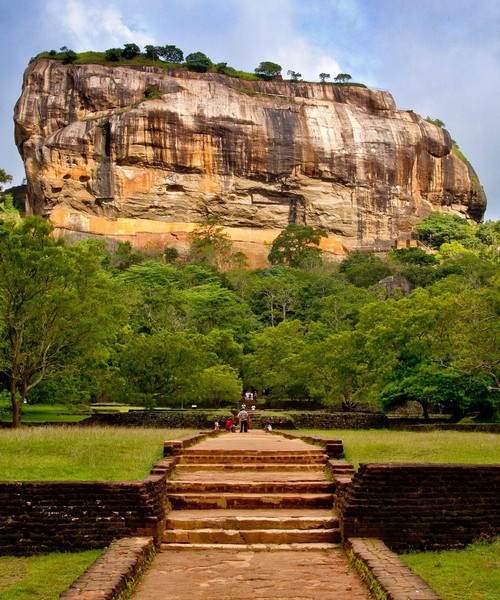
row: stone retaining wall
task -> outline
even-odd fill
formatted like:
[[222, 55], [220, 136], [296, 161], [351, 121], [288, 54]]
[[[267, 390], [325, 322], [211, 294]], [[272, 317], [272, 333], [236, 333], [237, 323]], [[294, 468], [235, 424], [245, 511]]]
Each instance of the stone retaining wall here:
[[[176, 412], [133, 411], [127, 413], [97, 414], [79, 423], [83, 425], [103, 425], [151, 427], [164, 428], [187, 428], [204, 429], [213, 427], [213, 414], [218, 411], [206, 412], [196, 411]], [[293, 413], [289, 417], [266, 415], [265, 420], [270, 422], [274, 428], [283, 429], [305, 428], [310, 429], [373, 429], [388, 428], [389, 420], [383, 413], [349, 413], [305, 412], [303, 413]], [[218, 418], [222, 426], [230, 414], [220, 410]], [[260, 412], [256, 412], [256, 416], [261, 418]]]
[[130, 536], [149, 536], [156, 540], [162, 537], [168, 507], [166, 491], [166, 475], [152, 475], [141, 481], [117, 482], [87, 481], [5, 482], [0, 482], [0, 555], [25, 555], [58, 551], [73, 551], [82, 549], [103, 548], [115, 539]]
[[211, 417], [212, 413], [190, 411], [182, 412], [132, 411], [127, 413], [97, 414], [79, 423], [79, 425], [129, 426], [138, 427], [167, 428], [185, 428], [202, 429], [213, 428], [213, 420]]
[[483, 536], [489, 537], [500, 534], [500, 465], [469, 465], [389, 463], [385, 464], [361, 464], [359, 470], [350, 481], [339, 481], [336, 491], [335, 506], [339, 514], [343, 539], [354, 537], [379, 537], [393, 550], [453, 548], [464, 546]]
[[301, 429], [380, 429], [389, 427], [389, 420], [383, 413], [346, 413], [340, 412], [338, 413], [302, 413], [294, 414], [293, 419], [296, 427]]

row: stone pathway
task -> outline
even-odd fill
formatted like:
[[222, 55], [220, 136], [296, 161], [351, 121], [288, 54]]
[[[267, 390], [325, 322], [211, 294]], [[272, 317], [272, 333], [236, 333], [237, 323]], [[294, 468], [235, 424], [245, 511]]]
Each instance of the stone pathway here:
[[327, 458], [319, 447], [257, 430], [246, 433], [223, 434], [206, 440], [184, 452], [173, 480], [169, 482], [169, 498], [174, 508], [170, 514], [161, 550], [133, 596], [135, 600], [187, 599], [192, 600], [274, 599], [305, 600], [327, 599], [344, 600], [369, 600], [369, 595], [356, 572], [351, 569], [339, 542], [338, 522], [332, 508], [333, 503], [332, 484], [325, 479], [324, 468]]

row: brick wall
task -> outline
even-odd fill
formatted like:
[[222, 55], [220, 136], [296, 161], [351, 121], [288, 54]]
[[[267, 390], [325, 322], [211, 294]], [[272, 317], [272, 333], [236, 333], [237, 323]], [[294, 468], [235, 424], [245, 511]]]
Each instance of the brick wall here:
[[140, 481], [119, 482], [81, 481], [51, 482], [0, 482], [0, 555], [24, 555], [56, 551], [71, 551], [79, 549], [101, 548], [107, 546], [113, 539], [130, 536], [151, 536], [157, 541], [162, 535], [168, 508], [166, 493], [166, 478], [164, 474], [150, 476]]
[[400, 551], [412, 548], [448, 548], [462, 546], [471, 542], [482, 536], [498, 535], [500, 531], [500, 465], [465, 465], [390, 463], [386, 464], [362, 464], [350, 483], [338, 485], [335, 505], [340, 516], [343, 539], [354, 537], [376, 537], [382, 539], [391, 549]]

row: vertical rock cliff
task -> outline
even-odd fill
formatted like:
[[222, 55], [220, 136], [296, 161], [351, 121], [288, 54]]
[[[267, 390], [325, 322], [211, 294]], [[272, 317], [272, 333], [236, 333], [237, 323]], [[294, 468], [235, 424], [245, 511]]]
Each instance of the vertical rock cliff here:
[[91, 65], [64, 65], [58, 60], [39, 59], [26, 69], [22, 94], [15, 108], [16, 142], [26, 167], [31, 212], [48, 216], [58, 229], [72, 235], [90, 234], [131, 241], [136, 245], [177, 246], [181, 251], [187, 248], [189, 232], [209, 215], [216, 212], [237, 249], [248, 254], [251, 264], [262, 264], [268, 252], [267, 244], [291, 221], [324, 228], [329, 234], [323, 249], [339, 255], [356, 248], [389, 248], [397, 238], [409, 238], [413, 226], [431, 211], [443, 211], [481, 220], [487, 202], [471, 166], [453, 153], [450, 134], [410, 111], [398, 111], [390, 94], [360, 86], [308, 83], [243, 81], [216, 74], [202, 74], [158, 68]]

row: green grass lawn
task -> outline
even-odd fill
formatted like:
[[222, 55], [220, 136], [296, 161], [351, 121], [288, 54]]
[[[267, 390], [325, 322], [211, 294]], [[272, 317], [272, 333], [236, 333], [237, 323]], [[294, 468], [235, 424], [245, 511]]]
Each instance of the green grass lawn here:
[[[77, 409], [71, 406], [60, 404], [49, 405], [45, 404], [37, 404], [33, 405], [23, 405], [22, 423], [42, 423], [46, 422], [53, 423], [66, 422], [68, 423], [80, 421], [91, 416], [92, 412], [88, 407], [84, 407]], [[12, 422], [12, 417], [10, 411], [6, 410], [8, 403], [4, 402], [0, 407], [0, 422]]]
[[500, 463], [500, 438], [498, 434], [479, 432], [437, 431], [414, 432], [386, 430], [299, 430], [304, 434], [342, 440], [346, 459], [357, 468], [361, 462], [367, 463], [392, 462], [467, 463], [485, 464]]
[[141, 479], [148, 475], [153, 462], [162, 457], [164, 440], [175, 439], [198, 432], [191, 429], [161, 429], [63, 426], [22, 428], [17, 430], [5, 429], [0, 430], [0, 479], [26, 481], [35, 480], [130, 480]]
[[436, 590], [444, 600], [497, 600], [500, 596], [500, 539], [492, 543], [480, 542], [469, 546], [464, 549], [429, 552], [410, 553], [401, 556], [402, 560], [416, 573], [418, 574]]
[[41, 556], [21, 557], [0, 557], [0, 600], [56, 600], [62, 592], [66, 590], [86, 569], [92, 563], [102, 554], [101, 549], [76, 553], [55, 553]]

